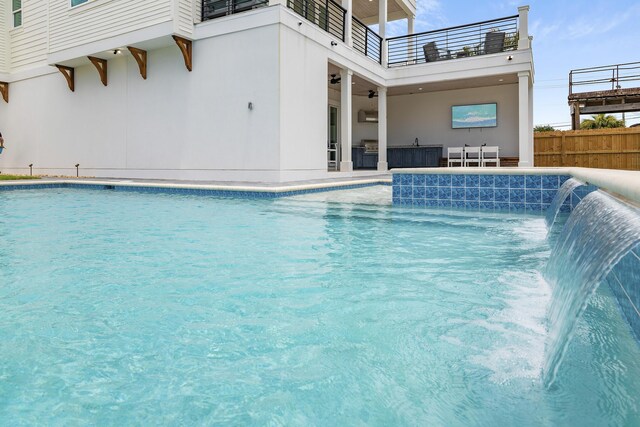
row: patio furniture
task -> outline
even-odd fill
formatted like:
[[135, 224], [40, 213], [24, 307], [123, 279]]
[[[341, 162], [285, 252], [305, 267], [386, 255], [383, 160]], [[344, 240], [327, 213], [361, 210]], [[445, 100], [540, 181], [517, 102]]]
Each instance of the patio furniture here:
[[464, 147], [448, 147], [447, 156], [447, 164], [449, 168], [454, 164], [458, 164], [463, 167], [464, 157]]
[[498, 146], [483, 146], [481, 150], [481, 166], [484, 167], [489, 163], [494, 163], [496, 167], [500, 167], [499, 148]]
[[424, 55], [426, 63], [427, 62], [434, 62], [439, 60], [440, 58], [440, 54], [437, 48], [436, 43], [437, 42], [429, 42], [423, 46]]
[[329, 143], [328, 146], [327, 151], [328, 169], [338, 171], [339, 158], [338, 160], [339, 154], [339, 148], [337, 143]]
[[476, 164], [479, 168], [481, 165], [481, 147], [476, 147], [464, 146], [464, 166], [467, 167], [471, 164]]
[[490, 54], [502, 52], [504, 49], [505, 38], [506, 34], [504, 32], [496, 31], [492, 31], [487, 33], [485, 37], [484, 48], [484, 54]]

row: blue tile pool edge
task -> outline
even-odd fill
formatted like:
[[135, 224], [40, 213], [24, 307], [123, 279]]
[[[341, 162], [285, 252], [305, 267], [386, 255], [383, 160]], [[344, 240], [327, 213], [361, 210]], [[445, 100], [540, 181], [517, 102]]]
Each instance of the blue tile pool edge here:
[[[394, 174], [392, 180], [393, 195], [392, 199], [393, 205], [432, 208], [458, 209], [493, 212], [507, 212], [543, 215], [560, 187], [571, 176], [566, 174], [499, 174], [453, 173], [448, 172], [440, 174], [402, 173]], [[571, 200], [567, 200], [561, 209], [565, 212], [571, 211]]]

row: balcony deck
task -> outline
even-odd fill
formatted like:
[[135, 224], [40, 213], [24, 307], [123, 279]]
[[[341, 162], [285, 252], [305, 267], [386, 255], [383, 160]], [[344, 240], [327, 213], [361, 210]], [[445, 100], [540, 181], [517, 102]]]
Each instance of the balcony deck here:
[[202, 0], [202, 14], [201, 19], [203, 22], [209, 20], [226, 16], [263, 7], [268, 6], [269, 2], [268, 0]]
[[623, 113], [640, 111], [640, 62], [628, 63], [571, 70], [569, 74], [569, 90], [568, 101], [572, 111], [572, 126], [574, 130], [580, 128], [580, 114]]
[[[519, 15], [512, 16], [430, 31], [384, 39], [354, 15], [351, 22], [352, 34], [352, 48], [356, 51], [376, 62], [389, 68], [452, 60], [517, 50], [519, 38]], [[296, 13], [341, 41], [345, 42], [347, 12], [336, 0], [286, 0], [286, 6]], [[268, 0], [202, 0], [202, 21], [209, 20], [270, 5]], [[383, 58], [385, 42], [387, 49], [387, 58]]]
[[388, 67], [404, 66], [456, 59], [516, 50], [518, 46], [518, 15], [437, 30], [389, 38], [385, 41], [388, 43]]

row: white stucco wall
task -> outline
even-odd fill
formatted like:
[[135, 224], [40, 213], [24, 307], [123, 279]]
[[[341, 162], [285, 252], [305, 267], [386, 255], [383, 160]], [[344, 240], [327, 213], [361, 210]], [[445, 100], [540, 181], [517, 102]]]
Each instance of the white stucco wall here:
[[[128, 56], [109, 60], [109, 86], [103, 87], [95, 69], [89, 64], [76, 68], [76, 91], [72, 93], [59, 73], [14, 82], [11, 86], [12, 95], [10, 104], [0, 102], [0, 128], [5, 136], [7, 148], [0, 158], [0, 171], [26, 172], [28, 163], [34, 163], [34, 173], [73, 175], [75, 163], [80, 163], [82, 175], [105, 177], [143, 177], [191, 179], [244, 180], [280, 179], [280, 160], [279, 144], [278, 25], [273, 25], [201, 40], [194, 44], [194, 70], [189, 73], [176, 46], [149, 51], [147, 81], [141, 78], [134, 60]], [[247, 108], [249, 100], [256, 106], [252, 111]]]
[[[500, 146], [500, 156], [518, 156], [518, 85], [505, 85], [409, 95], [388, 97], [388, 145], [411, 145], [417, 136], [421, 145], [440, 144], [446, 147], [451, 146], [476, 145], [486, 144]], [[451, 129], [451, 106], [486, 103], [497, 102], [498, 126], [494, 128], [472, 129]]]
[[280, 41], [280, 103], [281, 115], [280, 119], [281, 163], [283, 179], [318, 178], [325, 176], [327, 172], [327, 126], [328, 114], [327, 109], [328, 89], [326, 81], [327, 77], [327, 58], [326, 49], [309, 39], [285, 26], [281, 26]]
[[[500, 146], [502, 156], [518, 157], [518, 85], [497, 86], [388, 97], [388, 147], [412, 145], [417, 137], [421, 145], [463, 146], [464, 144], [475, 145], [487, 144]], [[497, 102], [498, 127], [478, 129], [451, 129], [451, 106]], [[358, 110], [377, 110], [377, 98], [370, 99], [363, 96], [353, 96], [353, 146], [361, 145], [361, 139], [378, 139], [378, 126], [374, 123], [358, 123], [357, 118]]]

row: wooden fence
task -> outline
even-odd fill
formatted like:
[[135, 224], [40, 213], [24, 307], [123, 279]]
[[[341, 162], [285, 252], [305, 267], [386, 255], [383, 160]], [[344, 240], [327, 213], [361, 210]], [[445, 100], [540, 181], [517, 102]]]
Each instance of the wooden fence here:
[[630, 128], [587, 130], [540, 132], [534, 133], [534, 166], [544, 166], [555, 167], [560, 166], [636, 170], [640, 170], [640, 127]]

